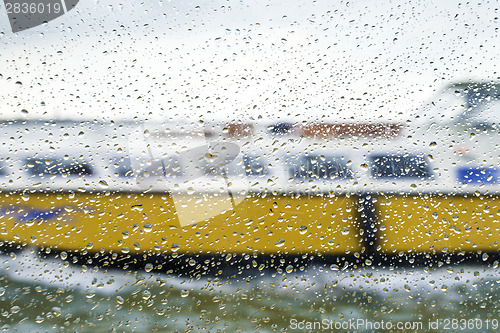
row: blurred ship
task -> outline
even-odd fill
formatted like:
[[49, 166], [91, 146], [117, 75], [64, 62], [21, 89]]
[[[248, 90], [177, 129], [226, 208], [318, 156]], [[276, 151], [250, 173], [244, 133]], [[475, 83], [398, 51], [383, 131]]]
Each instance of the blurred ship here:
[[34, 246], [55, 252], [108, 255], [112, 260], [124, 255], [177, 256], [185, 254], [207, 256], [311, 255], [326, 256], [357, 256], [362, 255], [399, 256], [403, 254], [497, 254], [499, 249], [500, 187], [499, 161], [500, 87], [493, 84], [469, 83], [452, 85], [422, 109], [422, 115], [407, 123], [310, 123], [306, 122], [248, 123], [190, 123], [35, 121], [5, 121], [0, 124], [2, 140], [0, 159], [0, 237], [4, 245]]

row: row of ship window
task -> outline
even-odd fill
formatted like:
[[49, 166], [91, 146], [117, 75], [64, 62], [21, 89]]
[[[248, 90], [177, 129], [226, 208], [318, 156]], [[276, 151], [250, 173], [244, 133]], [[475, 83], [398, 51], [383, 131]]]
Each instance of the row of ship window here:
[[[289, 157], [285, 161], [288, 177], [295, 179], [329, 180], [354, 178], [354, 172], [346, 159], [338, 156], [312, 155], [305, 155], [301, 156]], [[425, 155], [372, 155], [368, 157], [371, 176], [375, 178], [398, 178], [427, 179], [432, 177], [432, 171]], [[87, 176], [94, 176], [97, 172], [89, 162], [55, 158], [48, 159], [44, 158], [29, 158], [25, 160], [26, 172], [35, 177], [47, 177], [68, 176], [72, 177]], [[242, 158], [242, 163], [229, 163], [225, 165], [214, 166], [207, 163], [200, 163], [199, 170], [202, 175], [238, 175], [245, 174], [250, 177], [266, 176], [272, 173], [272, 169], [264, 157], [247, 155]], [[157, 169], [149, 171], [148, 175], [152, 177], [181, 177], [185, 176], [182, 163], [177, 157], [169, 157], [162, 160]], [[120, 157], [113, 160], [111, 164], [115, 175], [122, 178], [133, 177], [133, 169], [129, 158]], [[6, 165], [0, 163], [0, 176], [5, 176], [9, 173]]]

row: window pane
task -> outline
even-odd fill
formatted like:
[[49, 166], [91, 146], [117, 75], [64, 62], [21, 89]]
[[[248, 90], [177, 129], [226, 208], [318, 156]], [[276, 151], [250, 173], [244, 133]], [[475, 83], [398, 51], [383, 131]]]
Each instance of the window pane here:
[[247, 176], [262, 176], [268, 174], [268, 169], [267, 167], [265, 158], [261, 157], [252, 156], [246, 155], [243, 159], [244, 164], [245, 168], [245, 172]]
[[374, 178], [411, 178], [426, 179], [432, 176], [431, 170], [425, 157], [416, 155], [371, 155], [370, 158], [372, 167], [371, 169], [371, 173]]
[[309, 155], [300, 157], [297, 159], [292, 159], [289, 168], [289, 173], [292, 178], [299, 179], [323, 179], [328, 180], [352, 178], [353, 177], [353, 173], [344, 160], [338, 157], [319, 155]]
[[113, 168], [116, 175], [120, 177], [131, 177], [133, 176], [133, 172], [131, 164], [130, 159], [129, 157], [115, 157], [113, 160]]
[[25, 160], [26, 164], [26, 168], [28, 172], [32, 175], [41, 177], [54, 175], [57, 176], [85, 176], [93, 174], [93, 169], [88, 163], [84, 162], [79, 162], [77, 161], [73, 162], [61, 159], [49, 159], [33, 158], [29, 158]]

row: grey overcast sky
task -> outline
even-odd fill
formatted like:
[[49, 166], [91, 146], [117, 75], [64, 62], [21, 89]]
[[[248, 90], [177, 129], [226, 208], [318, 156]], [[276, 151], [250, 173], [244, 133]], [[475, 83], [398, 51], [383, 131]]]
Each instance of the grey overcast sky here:
[[420, 105], [449, 83], [460, 81], [499, 81], [499, 2], [429, 1], [261, 1], [150, 1], [134, 2], [81, 0], [75, 9], [49, 23], [18, 33], [12, 33], [3, 4], [0, 10], [0, 118], [5, 119], [21, 118], [34, 119], [217, 119], [232, 120], [273, 119], [376, 121], [401, 121], [415, 113]]

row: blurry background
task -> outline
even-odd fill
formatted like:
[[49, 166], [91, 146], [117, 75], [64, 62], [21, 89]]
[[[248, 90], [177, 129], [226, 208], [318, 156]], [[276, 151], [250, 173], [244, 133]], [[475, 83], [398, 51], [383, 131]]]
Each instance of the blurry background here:
[[[500, 79], [497, 67], [499, 56], [499, 4], [495, 1], [284, 1], [150, 1], [134, 2], [81, 0], [74, 10], [44, 25], [15, 34], [11, 32], [4, 5], [0, 5], [0, 119], [172, 120], [238, 120], [273, 121], [277, 119], [308, 120], [405, 121], [419, 113], [419, 107], [452, 82], [496, 82]], [[499, 319], [498, 261], [489, 266], [474, 265], [450, 266], [443, 262], [427, 267], [382, 268], [368, 264], [364, 269], [324, 265], [276, 270], [256, 267], [248, 271], [236, 271], [233, 278], [183, 276], [75, 265], [52, 259], [41, 259], [29, 249], [22, 252], [2, 255], [0, 269], [0, 327], [7, 331], [84, 331], [91, 332], [128, 331], [132, 332], [169, 331], [289, 331], [290, 319], [347, 321], [362, 318], [374, 321], [421, 321], [452, 319], [481, 319], [484, 326], [480, 329], [476, 326], [469, 332], [490, 332], [494, 328], [485, 326], [485, 319]]]
[[187, 117], [224, 120], [228, 114], [237, 119], [267, 118], [334, 119], [404, 120], [435, 93], [451, 82], [473, 80], [498, 81], [498, 2], [424, 1], [413, 2], [375, 1], [312, 1], [148, 1], [126, 4], [119, 1], [98, 1], [82, 0], [74, 10], [44, 25], [15, 34], [11, 32], [5, 12], [0, 13], [1, 46], [0, 114], [2, 118], [139, 119], [162, 119]]

